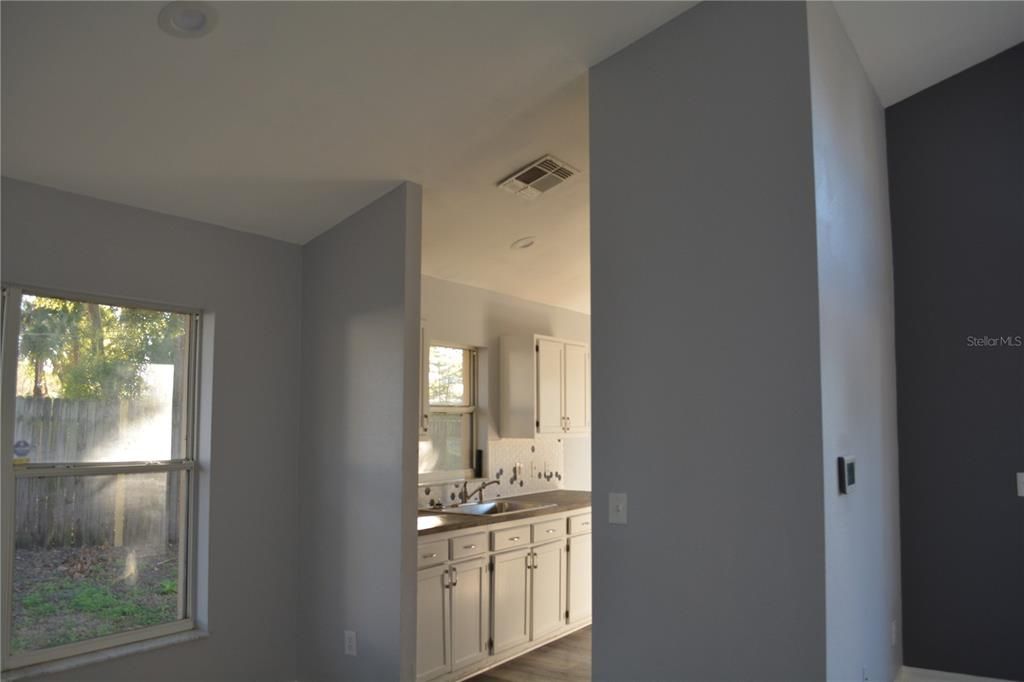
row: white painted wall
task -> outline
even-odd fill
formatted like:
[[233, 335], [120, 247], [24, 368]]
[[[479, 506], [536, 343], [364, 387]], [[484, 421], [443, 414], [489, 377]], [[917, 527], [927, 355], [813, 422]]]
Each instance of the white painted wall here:
[[[422, 316], [427, 340], [475, 346], [479, 348], [478, 361], [481, 373], [478, 379], [480, 427], [477, 440], [482, 444], [500, 437], [498, 429], [499, 379], [498, 340], [501, 335], [521, 335], [544, 334], [590, 343], [590, 317], [582, 313], [516, 298], [503, 294], [425, 276], [422, 280]], [[590, 490], [590, 437], [574, 437], [563, 440], [566, 472], [563, 488]]]
[[199, 594], [199, 623], [211, 633], [208, 638], [111, 660], [44, 678], [50, 680], [288, 680], [295, 676], [297, 511], [297, 441], [299, 436], [301, 261], [300, 247], [207, 224], [115, 204], [5, 178], [2, 182], [2, 279], [8, 282], [73, 292], [198, 308], [205, 311], [200, 427]]
[[[900, 619], [898, 478], [892, 253], [889, 214], [884, 112], [832, 3], [807, 3], [814, 152], [821, 360], [824, 497], [826, 541], [827, 650], [829, 680], [893, 680], [901, 660], [900, 648], [890, 642], [890, 623]], [[858, 481], [848, 496], [837, 494], [836, 457], [855, 457]]]
[[[303, 247], [302, 388], [302, 439], [299, 458], [300, 486], [298, 534], [301, 548], [295, 559], [300, 580], [298, 668], [301, 680], [407, 680], [415, 677], [416, 463], [419, 353], [421, 188], [404, 183]], [[344, 656], [344, 630], [357, 631], [358, 656]]]
[[[825, 600], [816, 239], [806, 11], [802, 3], [702, 3], [593, 68], [590, 77], [592, 312], [594, 367], [593, 487], [594, 491], [594, 679], [812, 680], [825, 678]], [[628, 525], [608, 525], [607, 494], [612, 491], [629, 493]]]

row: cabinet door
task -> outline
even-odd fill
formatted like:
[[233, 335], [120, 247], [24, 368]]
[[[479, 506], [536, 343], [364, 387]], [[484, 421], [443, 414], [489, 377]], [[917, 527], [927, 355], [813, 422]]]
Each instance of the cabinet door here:
[[417, 590], [417, 648], [416, 669], [418, 682], [434, 678], [451, 670], [449, 631], [449, 597], [448, 570], [444, 565], [418, 571]]
[[565, 624], [565, 587], [566, 583], [565, 544], [561, 540], [553, 543], [538, 546], [533, 549], [532, 572], [532, 596], [531, 600], [532, 622], [531, 639], [539, 639], [560, 629]]
[[493, 648], [494, 654], [530, 640], [530, 572], [528, 568], [533, 556], [528, 549], [493, 555], [492, 586], [492, 601], [491, 605]]
[[490, 613], [489, 602], [490, 590], [487, 559], [478, 558], [454, 564], [450, 567], [451, 593], [451, 613], [452, 669], [456, 670], [484, 658], [488, 655], [488, 642], [490, 630]]
[[537, 392], [536, 405], [537, 433], [563, 433], [563, 385], [564, 343], [545, 339], [538, 339], [536, 347], [536, 388]]
[[567, 430], [572, 433], [585, 433], [589, 430], [588, 397], [589, 367], [589, 354], [587, 346], [572, 344], [565, 344], [564, 357], [564, 372], [565, 380], [564, 393], [565, 413]]
[[569, 541], [568, 564], [568, 622], [572, 624], [591, 617], [592, 611], [592, 535], [588, 534], [571, 537]]

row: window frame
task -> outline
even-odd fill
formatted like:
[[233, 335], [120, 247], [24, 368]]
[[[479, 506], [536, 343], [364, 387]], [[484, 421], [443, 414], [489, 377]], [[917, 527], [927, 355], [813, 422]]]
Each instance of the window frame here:
[[[425, 409], [428, 425], [431, 414], [448, 414], [469, 415], [470, 424], [469, 429], [470, 436], [469, 451], [471, 467], [462, 469], [444, 470], [418, 474], [419, 483], [433, 483], [476, 478], [475, 470], [472, 466], [477, 444], [478, 374], [478, 349], [472, 346], [435, 340], [426, 340], [424, 344], [422, 376]], [[434, 405], [429, 402], [430, 349], [434, 346], [459, 349], [470, 353], [466, 369], [468, 376], [465, 383], [469, 385], [469, 394], [468, 405]]]
[[[184, 307], [50, 289], [4, 282], [0, 294], [2, 309], [0, 313], [0, 488], [3, 496], [0, 529], [0, 650], [0, 668], [4, 673], [25, 667], [92, 653], [120, 646], [194, 630], [196, 626], [197, 542], [199, 476], [197, 440], [199, 417], [200, 354], [202, 329], [202, 311]], [[180, 618], [174, 621], [18, 654], [11, 654], [13, 598], [14, 521], [16, 482], [18, 478], [91, 476], [121, 474], [166, 473], [187, 472], [187, 485], [182, 486], [184, 499], [177, 512], [183, 517], [185, 536], [179, 554], [179, 581], [185, 589], [179, 589], [178, 611]], [[22, 295], [62, 298], [113, 306], [133, 307], [187, 315], [189, 319], [185, 401], [184, 450], [181, 459], [152, 462], [43, 463], [14, 465], [12, 447], [14, 432]]]

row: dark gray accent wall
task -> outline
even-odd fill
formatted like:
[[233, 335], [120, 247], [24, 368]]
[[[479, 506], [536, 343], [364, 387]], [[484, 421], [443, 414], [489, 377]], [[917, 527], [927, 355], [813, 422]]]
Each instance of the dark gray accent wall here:
[[1020, 45], [888, 108], [886, 118], [895, 274], [904, 640], [904, 663], [910, 666], [1024, 681], [1024, 499], [1016, 494], [1014, 475], [1024, 470], [1024, 347], [973, 345], [969, 337], [1019, 337], [1024, 335], [1024, 45]]
[[[412, 680], [415, 676], [416, 534], [417, 432], [420, 308], [420, 227], [421, 191], [418, 185], [405, 183], [303, 246], [302, 385], [302, 442], [298, 460], [300, 473], [299, 524], [294, 531], [303, 539], [296, 560], [300, 584], [298, 667], [301, 680]], [[344, 630], [357, 632], [358, 656], [344, 656]]]
[[[807, 21], [804, 3], [702, 3], [593, 68], [590, 77], [593, 390], [594, 594], [594, 679], [811, 680], [826, 676], [823, 491], [816, 235]], [[629, 525], [608, 525], [608, 492], [629, 493]]]
[[7, 282], [69, 292], [196, 308], [205, 311], [200, 400], [199, 459], [200, 465], [197, 621], [209, 637], [109, 660], [98, 654], [99, 663], [46, 677], [50, 680], [265, 680], [278, 682], [295, 677], [296, 615], [297, 489], [300, 385], [301, 251], [295, 245], [5, 178], [2, 182], [2, 279]]

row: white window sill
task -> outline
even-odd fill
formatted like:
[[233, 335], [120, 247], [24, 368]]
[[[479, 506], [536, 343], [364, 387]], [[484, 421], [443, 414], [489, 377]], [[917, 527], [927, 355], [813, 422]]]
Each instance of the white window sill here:
[[210, 635], [206, 631], [194, 629], [187, 631], [117, 646], [102, 650], [6, 671], [2, 675], [3, 682], [11, 682], [72, 670], [77, 668], [144, 652], [206, 638]]

